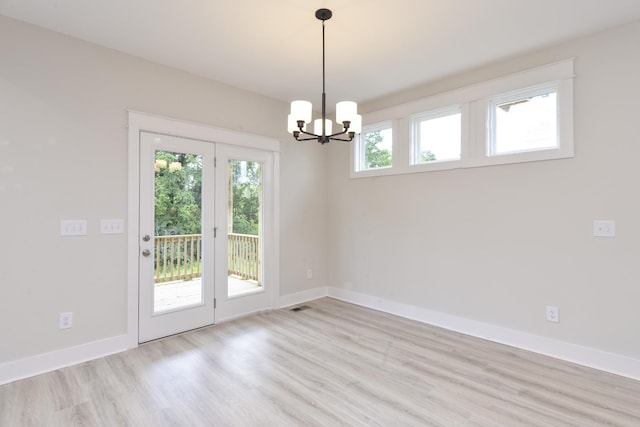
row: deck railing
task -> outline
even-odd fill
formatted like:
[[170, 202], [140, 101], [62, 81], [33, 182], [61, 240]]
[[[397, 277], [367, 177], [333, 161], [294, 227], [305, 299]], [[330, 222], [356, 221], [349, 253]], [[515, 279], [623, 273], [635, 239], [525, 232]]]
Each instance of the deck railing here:
[[194, 278], [201, 277], [201, 234], [191, 234], [189, 235], [155, 236], [155, 283], [182, 280], [189, 280]]
[[254, 280], [259, 281], [259, 237], [254, 235], [238, 234], [228, 233], [228, 275], [238, 275], [242, 280]]
[[[155, 236], [155, 266], [154, 273], [155, 283], [183, 280], [189, 280], [200, 277], [202, 273], [201, 244], [201, 234], [190, 234], [188, 235]], [[228, 274], [238, 276], [244, 280], [254, 280], [259, 281], [259, 236], [228, 233]]]

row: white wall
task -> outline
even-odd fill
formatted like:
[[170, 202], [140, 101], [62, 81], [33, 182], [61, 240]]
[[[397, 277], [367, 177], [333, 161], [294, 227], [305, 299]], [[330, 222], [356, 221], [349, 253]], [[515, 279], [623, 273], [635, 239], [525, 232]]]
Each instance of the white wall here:
[[[295, 144], [285, 132], [286, 104], [51, 32], [0, 16], [0, 364], [126, 333], [126, 236], [101, 236], [95, 231], [100, 218], [127, 218], [127, 108], [281, 139], [281, 296], [305, 292], [327, 285], [639, 359], [640, 291], [637, 261], [640, 249], [639, 205], [637, 195], [640, 149], [637, 125], [640, 65], [640, 23], [498, 63], [359, 106], [365, 113], [569, 57], [576, 56], [575, 105], [575, 159], [352, 180], [348, 178], [348, 145]], [[90, 234], [81, 238], [60, 238], [60, 219], [89, 219]], [[590, 234], [593, 219], [616, 219], [618, 238], [594, 239]], [[59, 312], [74, 311], [74, 329], [57, 330]], [[560, 324], [544, 321], [544, 305], [560, 306]], [[306, 280], [306, 268], [314, 269], [314, 279]]]
[[[640, 22], [624, 27], [518, 57], [361, 105], [361, 111], [366, 113], [493, 78], [575, 56], [575, 157], [571, 159], [360, 179], [348, 179], [348, 147], [334, 144], [329, 149], [328, 258], [330, 286], [455, 316], [620, 355], [640, 360], [640, 269], [640, 201], [638, 196], [640, 147], [638, 119], [640, 92]], [[592, 220], [615, 219], [618, 235], [615, 239], [592, 238]], [[560, 324], [545, 321], [545, 305], [560, 307]]]
[[[97, 227], [101, 218], [127, 218], [127, 109], [131, 109], [276, 138], [281, 141], [281, 254], [280, 295], [298, 292], [324, 284], [325, 258], [325, 152], [315, 145], [292, 142], [286, 131], [287, 104], [64, 36], [0, 16], [0, 363], [54, 351], [126, 333], [126, 234], [113, 236], [99, 235]], [[58, 235], [60, 219], [86, 219], [89, 223], [89, 236], [66, 239]], [[58, 314], [64, 311], [74, 312], [74, 328], [58, 331]], [[305, 273], [307, 267], [314, 268], [314, 280], [307, 280]]]

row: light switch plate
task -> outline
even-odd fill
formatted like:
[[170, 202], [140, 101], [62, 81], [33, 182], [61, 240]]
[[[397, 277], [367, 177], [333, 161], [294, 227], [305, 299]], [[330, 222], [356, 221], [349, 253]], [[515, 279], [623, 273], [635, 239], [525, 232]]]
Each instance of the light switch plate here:
[[616, 237], [615, 226], [615, 221], [611, 220], [595, 220], [593, 223], [593, 236], [598, 237]]
[[124, 233], [124, 220], [120, 219], [103, 219], [100, 223], [100, 234], [120, 234]]
[[87, 234], [87, 220], [61, 220], [60, 227], [60, 236], [82, 236]]

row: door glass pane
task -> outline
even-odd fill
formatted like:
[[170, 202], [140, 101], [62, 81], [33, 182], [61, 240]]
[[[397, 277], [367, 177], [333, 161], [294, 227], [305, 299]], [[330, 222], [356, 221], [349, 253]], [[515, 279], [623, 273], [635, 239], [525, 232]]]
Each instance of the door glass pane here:
[[201, 202], [202, 184], [202, 157], [198, 155], [157, 150], [155, 154], [155, 174], [154, 187], [155, 195], [154, 218], [154, 313], [178, 309], [202, 303], [202, 247], [201, 242], [202, 206]]
[[262, 247], [261, 243], [262, 201], [262, 163], [240, 160], [228, 160], [229, 184], [228, 217], [228, 279], [227, 284], [228, 296], [233, 297], [262, 291]]

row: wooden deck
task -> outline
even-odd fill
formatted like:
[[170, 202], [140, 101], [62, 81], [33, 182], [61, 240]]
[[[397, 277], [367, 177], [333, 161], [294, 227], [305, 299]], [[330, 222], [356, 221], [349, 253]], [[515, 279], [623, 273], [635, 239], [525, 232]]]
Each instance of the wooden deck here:
[[[156, 284], [154, 293], [155, 303], [155, 311], [159, 312], [199, 303], [201, 300], [201, 277], [195, 279], [161, 283]], [[253, 280], [243, 280], [234, 276], [228, 276], [229, 292], [230, 297], [240, 296], [258, 291], [263, 288]]]

